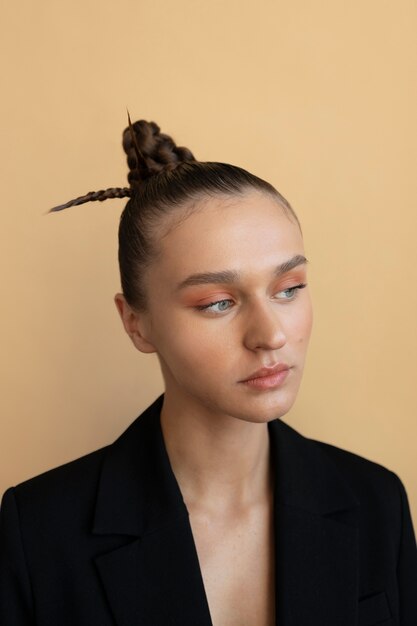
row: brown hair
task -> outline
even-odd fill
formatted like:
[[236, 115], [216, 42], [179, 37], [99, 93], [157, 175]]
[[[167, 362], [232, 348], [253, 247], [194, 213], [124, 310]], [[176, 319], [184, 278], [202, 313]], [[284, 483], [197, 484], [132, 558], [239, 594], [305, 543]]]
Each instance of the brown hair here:
[[123, 147], [127, 155], [129, 187], [109, 189], [91, 192], [50, 210], [57, 211], [89, 201], [101, 201], [111, 198], [130, 197], [121, 215], [119, 227], [119, 262], [122, 290], [127, 302], [138, 310], [146, 310], [146, 297], [141, 280], [145, 269], [156, 255], [155, 234], [157, 227], [164, 223], [167, 214], [175, 214], [176, 210], [183, 209], [179, 216], [184, 217], [184, 210], [193, 211], [202, 200], [215, 196], [239, 196], [250, 190], [256, 190], [270, 196], [299, 223], [296, 215], [287, 200], [269, 183], [237, 166], [216, 162], [198, 162], [186, 147], [177, 147], [171, 137], [161, 132], [157, 124], [141, 120], [131, 124], [129, 118], [129, 125], [123, 133]]

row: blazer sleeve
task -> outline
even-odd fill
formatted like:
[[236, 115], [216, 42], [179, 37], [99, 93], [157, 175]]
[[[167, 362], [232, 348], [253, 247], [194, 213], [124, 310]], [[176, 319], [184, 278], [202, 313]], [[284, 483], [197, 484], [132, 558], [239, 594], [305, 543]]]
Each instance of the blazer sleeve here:
[[13, 488], [10, 488], [3, 496], [0, 514], [0, 624], [7, 626], [30, 626], [34, 624], [32, 595], [30, 581], [26, 563], [20, 528], [19, 514]]
[[401, 626], [415, 626], [417, 623], [417, 551], [416, 540], [411, 517], [407, 495], [403, 484], [397, 475], [395, 475], [400, 496], [402, 521], [401, 526], [401, 533], [398, 557], [397, 572], [399, 598], [400, 620]]

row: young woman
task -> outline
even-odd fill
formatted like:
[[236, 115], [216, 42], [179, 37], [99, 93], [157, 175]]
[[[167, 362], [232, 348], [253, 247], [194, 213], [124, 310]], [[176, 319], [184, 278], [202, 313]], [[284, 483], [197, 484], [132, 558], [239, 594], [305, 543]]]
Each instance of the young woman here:
[[197, 162], [188, 149], [178, 147], [152, 123], [138, 121], [125, 130], [123, 141], [130, 169], [128, 187], [95, 192], [55, 208], [115, 197], [129, 197], [120, 221], [119, 252], [122, 292], [114, 298], [125, 329], [139, 352], [158, 354], [166, 390], [112, 445], [6, 491], [1, 512], [0, 622], [6, 626], [93, 626], [370, 626], [374, 624], [413, 626], [417, 624], [417, 552], [406, 492], [399, 478], [386, 468], [334, 446], [305, 438], [280, 419], [291, 408], [299, 388], [312, 320], [301, 229], [291, 206], [270, 184], [233, 165]]

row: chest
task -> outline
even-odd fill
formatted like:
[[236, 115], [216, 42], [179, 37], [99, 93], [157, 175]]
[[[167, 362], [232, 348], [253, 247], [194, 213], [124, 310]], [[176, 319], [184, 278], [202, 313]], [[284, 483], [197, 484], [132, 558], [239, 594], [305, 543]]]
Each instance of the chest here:
[[275, 626], [275, 585], [274, 540], [273, 519], [271, 509], [264, 507], [239, 519], [229, 520], [209, 518], [196, 512], [190, 514], [190, 521], [213, 626]]

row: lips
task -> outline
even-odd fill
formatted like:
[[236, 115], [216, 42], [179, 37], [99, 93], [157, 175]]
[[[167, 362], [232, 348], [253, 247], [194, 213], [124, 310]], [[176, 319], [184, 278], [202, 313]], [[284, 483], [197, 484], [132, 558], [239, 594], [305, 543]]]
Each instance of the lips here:
[[278, 389], [284, 385], [290, 372], [291, 367], [284, 363], [279, 363], [271, 367], [265, 367], [255, 371], [247, 379], [240, 381], [247, 389], [251, 389], [253, 392], [260, 393], [266, 393]]
[[288, 365], [284, 363], [279, 363], [274, 366], [262, 368], [254, 372], [247, 378], [240, 382], [246, 382], [251, 380], [260, 379], [271, 376], [290, 369]]

